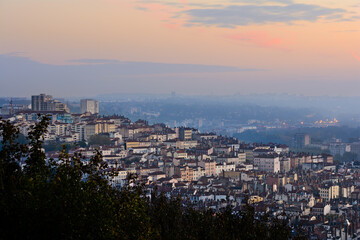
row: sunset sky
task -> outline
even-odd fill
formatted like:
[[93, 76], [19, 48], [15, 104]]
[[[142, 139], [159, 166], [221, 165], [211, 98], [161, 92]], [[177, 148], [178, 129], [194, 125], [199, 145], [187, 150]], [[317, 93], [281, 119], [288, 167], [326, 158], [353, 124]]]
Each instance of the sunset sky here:
[[174, 91], [183, 94], [215, 95], [262, 93], [283, 93], [313, 95], [338, 95], [347, 96], [360, 95], [360, 0], [276, 0], [272, 1], [258, 0], [73, 0], [0, 0], [0, 96], [27, 96], [44, 92], [58, 96], [91, 96], [108, 93], [142, 93], [165, 94]]

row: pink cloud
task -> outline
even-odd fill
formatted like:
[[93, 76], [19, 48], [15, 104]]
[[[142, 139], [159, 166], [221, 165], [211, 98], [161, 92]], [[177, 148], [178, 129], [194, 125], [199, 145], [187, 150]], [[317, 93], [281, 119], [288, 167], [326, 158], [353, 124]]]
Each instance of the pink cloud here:
[[164, 23], [163, 26], [165, 26], [167, 28], [175, 30], [179, 28], [180, 26], [180, 24], [172, 23]]
[[359, 61], [360, 61], [360, 57], [353, 51], [352, 52], [353, 56]]
[[257, 46], [263, 47], [266, 48], [276, 48], [281, 47], [282, 43], [283, 45], [283, 40], [280, 38], [274, 38], [270, 36], [265, 32], [247, 32], [245, 33], [240, 33], [228, 35], [227, 34], [226, 38], [239, 41], [248, 42]]
[[[176, 7], [159, 3], [143, 3], [138, 5], [140, 7], [145, 9], [148, 13], [153, 15], [160, 19], [163, 23], [162, 25], [167, 28], [170, 29], [177, 29], [183, 25], [184, 24], [184, 20], [180, 18], [174, 18], [172, 17], [183, 10], [183, 9]], [[180, 1], [184, 4], [185, 8], [187, 8], [187, 4], [185, 0]]]
[[185, 0], [181, 0], [181, 1], [184, 6], [186, 10], [189, 10], [189, 8], [187, 4], [187, 1]]

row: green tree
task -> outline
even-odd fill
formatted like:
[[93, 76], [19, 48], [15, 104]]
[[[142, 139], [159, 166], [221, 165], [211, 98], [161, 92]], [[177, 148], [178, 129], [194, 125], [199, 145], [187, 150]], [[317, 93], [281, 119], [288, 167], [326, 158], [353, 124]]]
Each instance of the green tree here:
[[89, 145], [111, 145], [111, 141], [109, 137], [110, 136], [99, 134], [95, 135], [94, 135], [90, 137], [89, 141]]
[[46, 152], [55, 151], [61, 151], [65, 145], [66, 148], [66, 151], [73, 149], [75, 146], [74, 144], [70, 143], [59, 143], [55, 141], [49, 141], [44, 144], [43, 147]]

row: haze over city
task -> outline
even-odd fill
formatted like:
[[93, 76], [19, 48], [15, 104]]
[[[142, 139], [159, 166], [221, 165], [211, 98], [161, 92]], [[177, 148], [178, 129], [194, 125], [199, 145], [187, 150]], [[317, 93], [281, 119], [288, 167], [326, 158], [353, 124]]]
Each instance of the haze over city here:
[[88, 0], [0, 0], [0, 223], [0, 239], [64, 239], [219, 240], [258, 239], [265, 240], [360, 239], [360, 0]]
[[168, 94], [172, 91], [187, 95], [217, 95], [278, 93], [299, 94], [314, 96], [359, 96], [360, 79], [360, 39], [359, 24], [360, 6], [358, 0], [347, 0], [337, 1], [329, 0], [309, 1], [305, 0], [243, 1], [166, 0], [162, 1], [143, 0], [66, 0], [56, 1], [34, 0], [3, 0], [0, 4], [0, 96], [14, 96], [23, 97], [44, 92], [60, 97], [89, 96], [113, 93], [137, 93]]

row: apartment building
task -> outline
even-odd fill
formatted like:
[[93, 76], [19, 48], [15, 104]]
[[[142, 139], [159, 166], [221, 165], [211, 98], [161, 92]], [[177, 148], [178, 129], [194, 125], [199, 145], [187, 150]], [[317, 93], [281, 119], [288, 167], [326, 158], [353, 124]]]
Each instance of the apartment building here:
[[257, 166], [259, 171], [271, 172], [275, 173], [280, 172], [280, 160], [278, 154], [262, 154], [255, 157], [254, 158], [254, 166]]
[[80, 104], [81, 113], [85, 113], [87, 112], [93, 114], [98, 114], [99, 112], [99, 102], [95, 100], [91, 99], [81, 99]]

